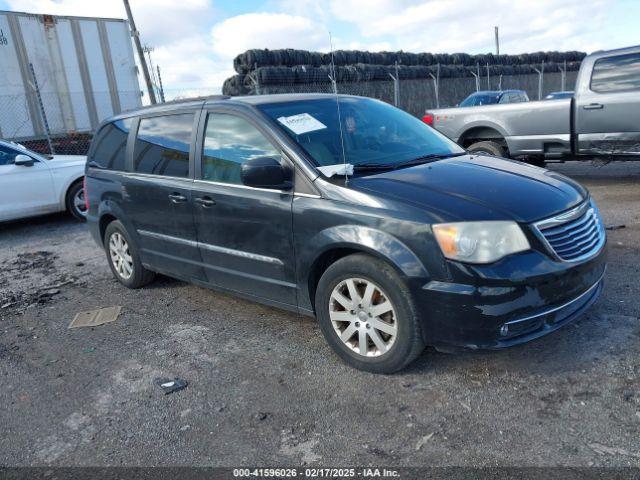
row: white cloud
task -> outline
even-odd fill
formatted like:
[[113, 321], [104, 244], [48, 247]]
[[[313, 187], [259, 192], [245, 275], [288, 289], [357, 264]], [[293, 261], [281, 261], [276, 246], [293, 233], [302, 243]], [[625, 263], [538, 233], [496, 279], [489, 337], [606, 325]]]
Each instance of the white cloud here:
[[316, 50], [325, 47], [328, 42], [328, 34], [325, 27], [305, 17], [280, 13], [250, 13], [229, 18], [217, 24], [212, 29], [213, 49], [221, 58], [232, 58], [248, 49], [257, 48], [267, 48], [271, 49], [284, 48], [292, 48]]
[[[592, 50], [598, 48], [605, 48], [607, 39], [601, 35], [609, 3], [602, 0], [585, 2], [581, 0], [472, 0], [451, 2], [446, 0], [419, 1], [414, 0], [331, 0], [331, 11], [339, 20], [356, 25], [361, 37], [369, 39], [389, 39], [394, 49], [417, 51], [442, 52], [464, 51], [469, 52], [494, 51], [494, 25], [500, 26], [502, 52], [509, 53], [544, 50]], [[578, 22], [576, 16], [584, 20]]]
[[368, 43], [360, 41], [353, 41], [347, 42], [343, 45], [342, 39], [338, 39], [338, 41], [334, 42], [334, 49], [343, 49], [369, 51], [373, 52], [386, 51], [390, 51], [394, 50], [391, 43], [387, 41], [373, 42]]

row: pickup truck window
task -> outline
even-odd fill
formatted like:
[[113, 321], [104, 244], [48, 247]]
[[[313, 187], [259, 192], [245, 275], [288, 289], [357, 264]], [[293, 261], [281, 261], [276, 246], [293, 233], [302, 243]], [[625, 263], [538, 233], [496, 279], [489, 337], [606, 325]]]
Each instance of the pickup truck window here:
[[622, 55], [605, 58], [596, 61], [593, 69], [591, 81], [591, 91], [602, 93], [640, 90], [640, 54], [636, 53]]

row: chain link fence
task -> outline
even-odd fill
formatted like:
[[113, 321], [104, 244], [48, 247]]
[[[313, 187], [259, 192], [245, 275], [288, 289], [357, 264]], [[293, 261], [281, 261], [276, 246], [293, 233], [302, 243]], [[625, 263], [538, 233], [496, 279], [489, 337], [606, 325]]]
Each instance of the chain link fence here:
[[[374, 80], [336, 81], [337, 93], [375, 98], [394, 105], [416, 116], [422, 116], [427, 109], [455, 107], [470, 94], [480, 90], [495, 90], [516, 89], [526, 91], [531, 100], [541, 100], [551, 92], [573, 90], [578, 72], [576, 68], [568, 71], [566, 66], [553, 65], [554, 71], [545, 71], [545, 66], [542, 64], [535, 69], [539, 72], [511, 75], [493, 74], [497, 69], [489, 65], [482, 68], [477, 66], [477, 73], [470, 70], [468, 76], [448, 77], [439, 77], [436, 73], [427, 78], [400, 78], [392, 73], [388, 75], [389, 80]], [[334, 93], [333, 83], [328, 75], [325, 81], [303, 82], [280, 82], [277, 76], [272, 73], [268, 82], [260, 82], [260, 75], [247, 74], [243, 83], [243, 90], [237, 93], [245, 95], [296, 93]]]
[[41, 154], [82, 155], [86, 154], [94, 132], [102, 120], [122, 111], [122, 105], [131, 105], [140, 104], [140, 91], [122, 92], [94, 92], [89, 97], [83, 92], [70, 92], [40, 91], [35, 89], [31, 92], [9, 95], [0, 93], [0, 138], [17, 142]]

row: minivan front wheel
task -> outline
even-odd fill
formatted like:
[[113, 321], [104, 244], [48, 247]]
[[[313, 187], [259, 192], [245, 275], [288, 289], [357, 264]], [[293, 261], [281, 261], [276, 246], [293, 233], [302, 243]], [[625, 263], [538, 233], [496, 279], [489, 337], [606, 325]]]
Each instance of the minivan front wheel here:
[[139, 254], [136, 247], [133, 243], [124, 226], [120, 221], [115, 220], [108, 225], [105, 231], [104, 242], [105, 249], [109, 265], [116, 279], [125, 286], [132, 289], [139, 288], [149, 283], [154, 278], [154, 273], [144, 268], [141, 262]]
[[320, 327], [326, 340], [334, 350], [346, 363], [359, 369], [376, 373], [392, 373], [403, 368], [416, 358], [424, 348], [419, 321], [408, 289], [397, 273], [385, 262], [364, 254], [354, 254], [338, 260], [325, 271], [318, 284], [316, 295], [316, 312]]

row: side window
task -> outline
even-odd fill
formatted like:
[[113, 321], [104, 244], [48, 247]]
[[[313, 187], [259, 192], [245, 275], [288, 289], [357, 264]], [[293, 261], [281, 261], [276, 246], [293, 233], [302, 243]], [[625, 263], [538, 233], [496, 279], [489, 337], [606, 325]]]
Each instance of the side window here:
[[512, 102], [511, 95], [509, 94], [503, 94], [500, 99], [498, 103], [503, 104]]
[[125, 155], [128, 136], [133, 120], [130, 118], [115, 121], [106, 125], [98, 132], [94, 141], [94, 147], [91, 156], [90, 161], [92, 165], [101, 168], [113, 170], [125, 170]]
[[140, 121], [134, 149], [134, 172], [184, 178], [189, 177], [189, 151], [192, 133], [194, 113], [181, 114], [143, 118]]
[[13, 164], [15, 158], [19, 152], [3, 145], [0, 145], [0, 166]]
[[474, 106], [474, 104], [476, 97], [468, 97], [462, 102], [461, 102], [459, 106], [462, 107]]
[[591, 81], [591, 90], [601, 93], [625, 91], [640, 90], [640, 53], [629, 54], [600, 59], [596, 61], [593, 69]]
[[218, 114], [214, 113], [208, 115], [205, 132], [202, 162], [202, 179], [224, 183], [242, 184], [240, 173], [242, 164], [249, 159], [266, 156], [280, 158], [280, 153], [257, 128], [242, 118], [229, 114]]

